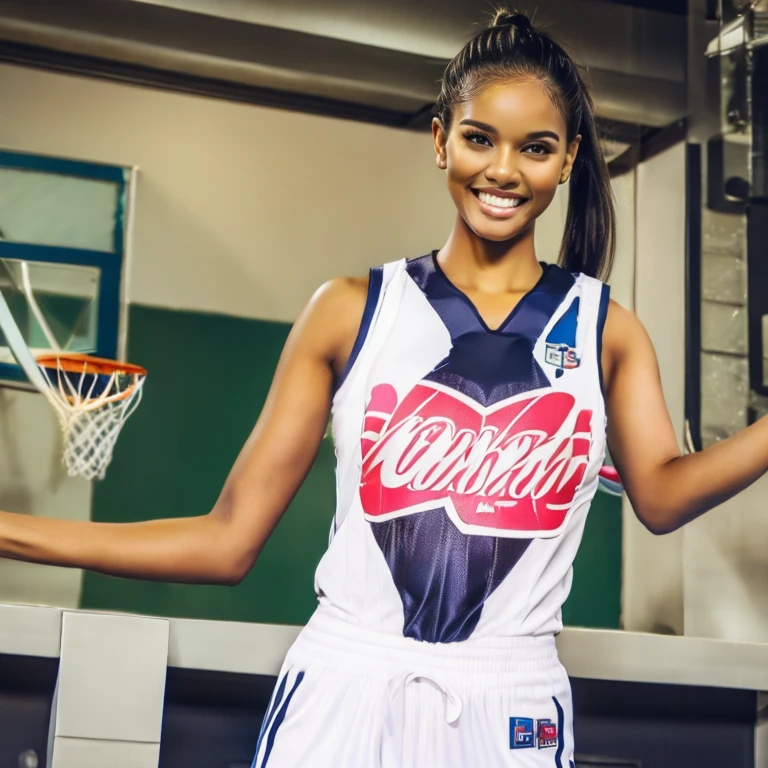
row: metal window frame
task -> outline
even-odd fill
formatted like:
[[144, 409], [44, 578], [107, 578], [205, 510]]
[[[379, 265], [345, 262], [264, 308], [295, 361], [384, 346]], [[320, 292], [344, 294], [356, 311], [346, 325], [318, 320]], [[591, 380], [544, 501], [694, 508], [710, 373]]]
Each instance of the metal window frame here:
[[[99, 274], [97, 325], [95, 356], [116, 359], [123, 353], [121, 340], [124, 336], [122, 304], [123, 296], [123, 277], [126, 258], [126, 224], [132, 168], [108, 165], [0, 149], [0, 167], [39, 172], [113, 183], [117, 188], [112, 237], [112, 252], [57, 246], [33, 244], [0, 240], [0, 258], [98, 268]], [[0, 384], [24, 384], [28, 380], [18, 365], [0, 362]]]

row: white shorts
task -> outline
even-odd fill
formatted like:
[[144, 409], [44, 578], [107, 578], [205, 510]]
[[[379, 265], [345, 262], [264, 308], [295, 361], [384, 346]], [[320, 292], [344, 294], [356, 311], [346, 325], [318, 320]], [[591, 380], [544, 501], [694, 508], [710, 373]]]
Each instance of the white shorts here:
[[569, 679], [557, 656], [554, 637], [479, 639], [447, 644], [432, 644], [367, 630], [318, 613], [313, 616], [287, 655], [262, 726], [252, 768], [573, 768], [572, 706]]

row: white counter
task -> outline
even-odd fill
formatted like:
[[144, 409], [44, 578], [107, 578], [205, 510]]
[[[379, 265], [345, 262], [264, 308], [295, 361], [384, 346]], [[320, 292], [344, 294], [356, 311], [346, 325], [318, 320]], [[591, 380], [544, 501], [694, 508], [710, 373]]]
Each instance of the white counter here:
[[[768, 692], [768, 644], [749, 643], [615, 631], [567, 628], [556, 639], [562, 661], [571, 677], [632, 682], [707, 686]], [[169, 618], [168, 667], [246, 674], [276, 675], [286, 651], [301, 629], [295, 626], [197, 620]], [[54, 658], [59, 657], [63, 614], [71, 611], [56, 608], [0, 604], [0, 653]]]

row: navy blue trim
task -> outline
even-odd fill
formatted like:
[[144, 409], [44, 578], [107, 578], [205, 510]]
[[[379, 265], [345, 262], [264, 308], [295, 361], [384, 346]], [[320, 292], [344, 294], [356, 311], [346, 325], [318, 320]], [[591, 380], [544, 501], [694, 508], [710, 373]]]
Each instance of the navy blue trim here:
[[3, 239], [0, 243], [0, 257], [4, 258], [43, 262], [88, 266], [103, 267], [106, 260], [119, 258], [115, 253], [84, 249], [46, 245], [41, 245], [13, 242]]
[[409, 261], [406, 266], [407, 273], [425, 296], [448, 330], [453, 342], [468, 333], [484, 333], [491, 337], [526, 336], [534, 346], [550, 319], [576, 282], [574, 276], [555, 265], [542, 263], [542, 274], [534, 286], [526, 293], [510, 311], [503, 323], [491, 331], [470, 298], [450, 281], [441, 268], [437, 259], [437, 250], [425, 256]]
[[274, 714], [276, 708], [282, 700], [286, 685], [288, 672], [286, 672], [273, 691], [267, 710], [263, 718], [258, 738], [253, 761], [251, 768], [256, 768], [256, 763], [263, 737]]
[[117, 184], [117, 189], [115, 215], [113, 234], [113, 253], [122, 254], [123, 250], [125, 236], [126, 216], [128, 208], [128, 190], [126, 180], [124, 179]]
[[121, 184], [125, 183], [126, 169], [119, 167], [66, 159], [42, 156], [17, 152], [0, 151], [0, 166], [4, 167], [79, 177], [101, 181], [109, 181]]
[[603, 284], [602, 288], [597, 321], [597, 362], [600, 387], [603, 398], [605, 398], [605, 394], [602, 363], [602, 355], [603, 333], [609, 307], [610, 293], [610, 286]]
[[[0, 241], [0, 258], [9, 259], [18, 259], [34, 262], [64, 264], [97, 268], [99, 271], [97, 333], [96, 344], [92, 354], [99, 357], [113, 359], [117, 358], [118, 333], [120, 310], [120, 289], [122, 266], [120, 254], [50, 246], [38, 246], [4, 241]], [[16, 364], [0, 363], [0, 379], [14, 381], [26, 381], [26, 376]]]
[[277, 732], [285, 718], [289, 706], [292, 698], [304, 677], [303, 671], [297, 675], [297, 678], [291, 690], [277, 715], [276, 715], [267, 740], [264, 759], [260, 768], [266, 768], [275, 740]]
[[557, 713], [558, 729], [558, 746], [555, 755], [555, 762], [556, 768], [563, 768], [562, 763], [562, 757], [564, 750], [564, 740], [563, 736], [564, 728], [564, 711], [557, 698], [553, 696], [553, 701], [555, 705]]
[[0, 362], [0, 381], [10, 382], [14, 381], [23, 382], [27, 382], [28, 380], [26, 376], [18, 365], [4, 362]]
[[[532, 288], [522, 296], [499, 326], [494, 329], [489, 328], [473, 301], [449, 279], [438, 262], [437, 255], [440, 252], [436, 250], [431, 252], [431, 260], [435, 273], [439, 275], [448, 288], [468, 305], [482, 329], [489, 334], [502, 335], [509, 332], [511, 324], [518, 314], [537, 296], [550, 280], [551, 275], [554, 274], [553, 265], [541, 261], [542, 273]], [[568, 289], [575, 283], [575, 278], [564, 270], [560, 270], [570, 281]]]
[[336, 390], [340, 389], [352, 368], [365, 342], [381, 292], [383, 281], [383, 267], [370, 268], [368, 289], [365, 306], [360, 326], [348, 361], [337, 383]]

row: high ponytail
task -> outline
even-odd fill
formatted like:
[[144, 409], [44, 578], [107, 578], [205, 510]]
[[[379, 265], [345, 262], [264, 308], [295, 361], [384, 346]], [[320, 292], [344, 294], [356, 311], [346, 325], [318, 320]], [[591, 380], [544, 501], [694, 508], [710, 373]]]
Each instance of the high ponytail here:
[[601, 146], [590, 92], [577, 71], [582, 102], [581, 118], [577, 133], [582, 137], [569, 182], [569, 197], [564, 234], [559, 257], [559, 264], [570, 272], [579, 272], [601, 279], [607, 279], [611, 272], [615, 254], [616, 232], [616, 218], [613, 194], [608, 169]]
[[569, 184], [569, 199], [565, 231], [559, 258], [559, 265], [571, 272], [579, 272], [601, 279], [608, 279], [613, 262], [616, 236], [615, 212], [609, 174], [599, 141], [594, 106], [587, 83], [566, 51], [545, 33], [534, 28], [526, 14], [513, 10], [499, 9], [491, 24], [469, 41], [447, 66], [436, 106], [437, 115], [447, 133], [451, 127], [453, 108], [474, 98], [489, 86], [520, 77], [538, 79], [546, 89], [565, 120], [568, 143], [581, 134], [581, 141]]

